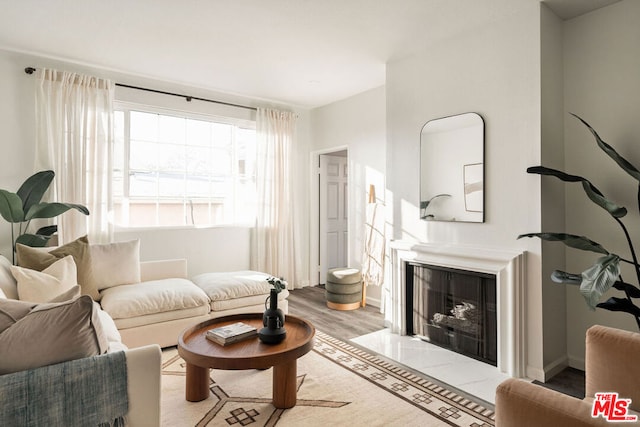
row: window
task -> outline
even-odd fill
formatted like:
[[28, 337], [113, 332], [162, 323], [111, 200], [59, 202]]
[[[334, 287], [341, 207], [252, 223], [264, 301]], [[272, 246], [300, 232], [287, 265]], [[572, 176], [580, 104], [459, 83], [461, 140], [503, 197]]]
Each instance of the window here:
[[256, 146], [255, 123], [231, 119], [227, 120], [208, 116], [198, 116], [184, 113], [117, 104], [115, 108], [114, 185], [114, 224], [129, 227], [241, 224], [253, 224], [255, 217], [255, 198], [256, 194], [255, 175]]

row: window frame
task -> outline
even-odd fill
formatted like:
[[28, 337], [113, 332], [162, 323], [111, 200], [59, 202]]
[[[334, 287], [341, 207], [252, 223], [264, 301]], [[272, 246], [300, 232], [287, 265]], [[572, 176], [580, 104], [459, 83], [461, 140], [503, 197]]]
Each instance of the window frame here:
[[[129, 209], [130, 193], [130, 163], [131, 111], [169, 116], [189, 120], [196, 120], [230, 125], [236, 128], [256, 131], [256, 124], [255, 120], [225, 116], [219, 114], [191, 111], [182, 109], [170, 108], [144, 103], [118, 100], [114, 100], [113, 105], [114, 112], [124, 112], [122, 151], [123, 158], [121, 162], [115, 160], [115, 140], [112, 151], [114, 158], [112, 163], [114, 171], [116, 164], [122, 164], [122, 189], [118, 189], [117, 196], [114, 190], [114, 206], [116, 197], [120, 197], [122, 201], [122, 209]], [[250, 221], [240, 221], [235, 218], [231, 221], [198, 225], [193, 224], [167, 225], [158, 224], [159, 205], [163, 199], [160, 195], [156, 194], [148, 198], [155, 204], [156, 216], [156, 225], [126, 225], [115, 219], [115, 209], [111, 221], [115, 230], [127, 231], [137, 230], [203, 228], [254, 226], [254, 218]], [[232, 172], [229, 176], [234, 182], [233, 196], [234, 212], [238, 207], [236, 181], [247, 177], [247, 174], [238, 174], [238, 153], [234, 135], [232, 139], [233, 146], [232, 153]], [[180, 197], [183, 201], [188, 199], [187, 193], [183, 193]], [[255, 174], [249, 175], [257, 186]], [[211, 204], [211, 197], [209, 197], [207, 202]], [[141, 197], [134, 200], [146, 200]]]

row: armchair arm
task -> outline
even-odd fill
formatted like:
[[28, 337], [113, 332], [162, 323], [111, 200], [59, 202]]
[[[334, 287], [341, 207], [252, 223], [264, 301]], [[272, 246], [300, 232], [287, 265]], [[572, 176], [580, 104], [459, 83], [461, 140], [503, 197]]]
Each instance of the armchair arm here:
[[164, 279], [169, 278], [188, 278], [187, 273], [187, 259], [169, 259], [171, 260], [147, 261], [140, 262], [141, 281], [147, 281]]
[[514, 426], [523, 427], [555, 426], [572, 427], [597, 426], [604, 426], [611, 425], [603, 418], [591, 418], [591, 403], [518, 379], [512, 378], [504, 381], [497, 387], [495, 405], [496, 427], [510, 427]]
[[128, 426], [160, 426], [161, 378], [161, 351], [159, 345], [150, 345], [126, 350], [129, 411], [126, 415]]
[[640, 364], [638, 360], [640, 353], [640, 333], [632, 332], [598, 325], [594, 325], [587, 330], [585, 364], [585, 393], [587, 397], [593, 398], [597, 392], [618, 392], [620, 397], [632, 399], [630, 407], [636, 411], [640, 411]]

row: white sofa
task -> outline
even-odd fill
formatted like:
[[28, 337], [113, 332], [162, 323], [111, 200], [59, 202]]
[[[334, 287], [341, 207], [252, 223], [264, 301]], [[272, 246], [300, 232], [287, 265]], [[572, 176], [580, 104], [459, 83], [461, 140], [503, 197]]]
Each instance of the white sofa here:
[[[269, 294], [270, 285], [266, 282], [267, 274], [253, 271], [218, 272], [202, 274], [187, 280], [187, 261], [183, 259], [171, 260], [140, 262], [141, 283], [116, 286], [102, 291], [101, 306], [113, 318], [125, 344], [130, 348], [150, 344], [157, 344], [164, 347], [177, 345], [178, 335], [188, 327], [205, 320], [238, 313], [260, 313], [264, 311], [266, 298]], [[279, 308], [288, 313], [287, 289], [279, 293]]]
[[[145, 425], [160, 425], [160, 391], [161, 347], [175, 346], [179, 335], [184, 329], [207, 319], [243, 312], [263, 312], [271, 286], [266, 282], [267, 274], [250, 271], [210, 273], [187, 279], [187, 261], [181, 260], [139, 262], [139, 282], [114, 285], [99, 291], [98, 301], [94, 303], [102, 326], [109, 340], [109, 352], [123, 350], [126, 356], [129, 403], [128, 421], [130, 426]], [[0, 298], [18, 299], [18, 285], [12, 276], [10, 262], [0, 255]], [[286, 313], [288, 309], [287, 297], [289, 291], [283, 290], [279, 295], [279, 307]]]

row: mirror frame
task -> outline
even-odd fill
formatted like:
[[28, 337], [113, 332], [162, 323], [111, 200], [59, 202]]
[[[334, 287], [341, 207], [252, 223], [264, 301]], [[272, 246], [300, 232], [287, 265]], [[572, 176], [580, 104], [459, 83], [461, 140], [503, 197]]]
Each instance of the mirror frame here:
[[[485, 123], [483, 117], [475, 111], [428, 120], [422, 128], [420, 134], [420, 173], [419, 216], [422, 221], [485, 223], [486, 210], [485, 195]], [[459, 181], [461, 191], [453, 193], [455, 202], [461, 209], [453, 210], [454, 214], [450, 219], [438, 218], [437, 213], [426, 212], [432, 202], [434, 207], [441, 203], [446, 203], [446, 199], [451, 198], [451, 194], [445, 192], [433, 191], [429, 194], [424, 194], [426, 180], [425, 176], [428, 165], [425, 159], [426, 144], [428, 143], [426, 135], [430, 133], [449, 132], [467, 128], [472, 126], [481, 126], [479, 141], [480, 158], [474, 157], [467, 159], [462, 158], [460, 163], [452, 166], [457, 169], [461, 168]], [[425, 132], [428, 126], [435, 127], [436, 132]], [[480, 197], [473, 197], [472, 193], [482, 192]], [[456, 125], [456, 120], [462, 120], [462, 125]], [[470, 206], [470, 205], [480, 203], [480, 205]]]

